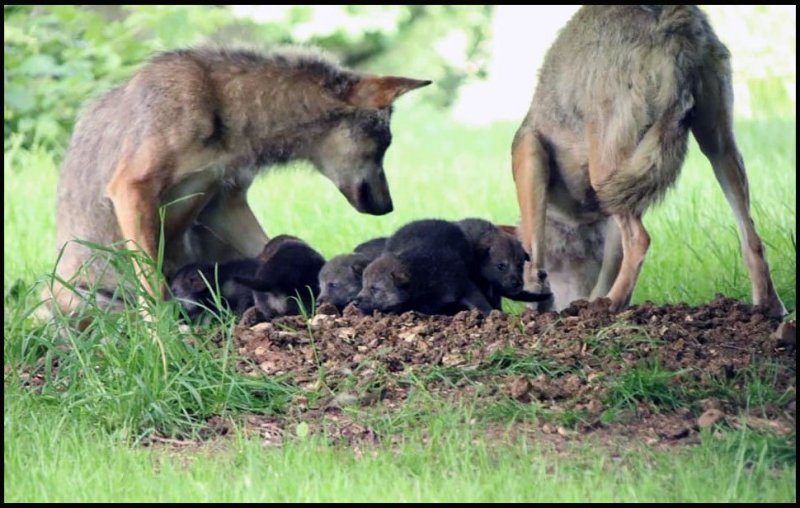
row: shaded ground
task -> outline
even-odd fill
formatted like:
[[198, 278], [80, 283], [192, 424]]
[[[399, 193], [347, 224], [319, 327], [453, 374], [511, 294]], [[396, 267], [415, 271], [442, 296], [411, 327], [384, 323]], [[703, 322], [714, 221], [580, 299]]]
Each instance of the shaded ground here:
[[[452, 317], [415, 314], [362, 316], [348, 308], [342, 317], [332, 308], [323, 308], [309, 321], [300, 316], [280, 318], [270, 323], [254, 323], [253, 314], [246, 314], [233, 333], [241, 358], [238, 368], [249, 375], [274, 375], [305, 390], [296, 395], [286, 417], [250, 415], [246, 428], [261, 435], [266, 444], [279, 444], [288, 435], [295, 435], [301, 426], [355, 446], [392, 438], [369, 424], [374, 421], [387, 434], [386, 415], [411, 413], [425, 401], [474, 405], [474, 420], [483, 424], [490, 438], [514, 439], [520, 435], [557, 444], [590, 436], [609, 443], [632, 440], [656, 446], [695, 442], [700, 427], [742, 425], [794, 439], [796, 408], [796, 342], [793, 322], [780, 327], [753, 306], [719, 296], [707, 306], [693, 307], [683, 304], [660, 307], [647, 302], [615, 316], [608, 312], [608, 301], [577, 302], [560, 313], [525, 311], [520, 317], [495, 311], [485, 319], [476, 312], [464, 312]], [[230, 424], [219, 420], [211, 422], [223, 434]]]

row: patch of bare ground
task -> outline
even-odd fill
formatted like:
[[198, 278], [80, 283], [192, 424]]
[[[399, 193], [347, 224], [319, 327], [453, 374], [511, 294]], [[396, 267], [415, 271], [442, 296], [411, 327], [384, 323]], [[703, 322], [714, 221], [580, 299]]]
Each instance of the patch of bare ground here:
[[454, 316], [429, 316], [415, 313], [363, 316], [348, 307], [342, 316], [334, 308], [322, 306], [311, 320], [297, 315], [259, 324], [248, 312], [233, 332], [240, 357], [238, 368], [248, 376], [276, 376], [300, 388], [285, 416], [248, 416], [246, 426], [261, 435], [267, 445], [295, 436], [298, 424], [305, 421], [311, 433], [326, 435], [332, 441], [356, 448], [396, 437], [380, 417], [414, 411], [420, 394], [441, 404], [470, 405], [476, 421], [491, 440], [512, 441], [521, 437], [558, 448], [567, 443], [589, 439], [609, 444], [635, 442], [658, 448], [697, 442], [700, 429], [745, 426], [794, 439], [796, 411], [796, 362], [794, 321], [782, 324], [765, 316], [760, 309], [719, 295], [710, 304], [694, 307], [684, 304], [658, 306], [648, 302], [617, 314], [609, 313], [607, 300], [580, 301], [561, 312], [537, 313], [527, 310], [518, 316], [495, 311], [485, 318], [474, 312], [462, 312]]

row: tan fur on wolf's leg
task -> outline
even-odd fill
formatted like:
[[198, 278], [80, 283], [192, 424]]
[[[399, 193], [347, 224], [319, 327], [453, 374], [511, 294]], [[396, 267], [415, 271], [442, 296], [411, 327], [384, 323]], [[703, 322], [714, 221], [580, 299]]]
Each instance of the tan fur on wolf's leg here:
[[246, 201], [246, 190], [238, 189], [233, 192], [217, 195], [200, 214], [197, 221], [208, 229], [223, 242], [228, 244], [243, 257], [255, 257], [260, 254], [269, 239]]
[[525, 282], [525, 290], [535, 294], [550, 292], [545, 269], [545, 227], [547, 196], [547, 188], [549, 177], [548, 159], [543, 147], [533, 131], [523, 126], [517, 133], [512, 148], [512, 167], [518, 201], [521, 214], [520, 239], [525, 250], [529, 252], [532, 261], [526, 263]]
[[[76, 317], [81, 315], [79, 311], [81, 306], [86, 304], [86, 300], [81, 294], [70, 289], [57, 280], [52, 280], [52, 288], [46, 285], [41, 294], [42, 302], [33, 315], [34, 319], [40, 323], [52, 320], [56, 312], [53, 308], [57, 308], [60, 313], [70, 318]], [[122, 311], [122, 305], [118, 302], [96, 292], [93, 297], [101, 309], [117, 312]], [[77, 330], [82, 331], [91, 323], [91, 319], [85, 318], [75, 323]]]
[[615, 220], [609, 218], [606, 225], [602, 266], [598, 278], [590, 295], [591, 300], [606, 296], [611, 289], [619, 273], [621, 267], [623, 256], [623, 248], [620, 230]]
[[[154, 144], [144, 144], [135, 156], [127, 157], [123, 155], [106, 189], [107, 194], [112, 202], [123, 239], [132, 241], [125, 246], [130, 249], [142, 249], [152, 260], [157, 260], [159, 230], [158, 197], [163, 187], [156, 169], [159, 161], [159, 157], [153, 156], [156, 152]], [[164, 298], [166, 288], [162, 282], [158, 291], [151, 286], [149, 270], [136, 261], [135, 264], [141, 284], [149, 294], [155, 298]]]
[[53, 280], [52, 287], [46, 286], [41, 293], [42, 302], [33, 315], [37, 322], [45, 322], [51, 320], [55, 314], [54, 307], [63, 314], [68, 316], [73, 315], [83, 300], [72, 291], [69, 290], [56, 280]]
[[[700, 89], [706, 93], [698, 101], [696, 114], [692, 124], [692, 131], [701, 149], [711, 163], [717, 179], [734, 214], [739, 232], [742, 252], [747, 266], [751, 282], [753, 304], [765, 307], [771, 316], [781, 317], [787, 314], [787, 310], [776, 292], [765, 256], [763, 244], [755, 228], [750, 209], [748, 182], [744, 164], [736, 143], [732, 128], [732, 94], [729, 81], [719, 83], [712, 76], [704, 76], [705, 86]], [[723, 69], [723, 72], [730, 74], [730, 69]]]
[[625, 308], [629, 303], [650, 243], [650, 238], [641, 221], [641, 216], [635, 215], [613, 215], [619, 227], [622, 240], [623, 255], [619, 273], [611, 289], [607, 295], [612, 301], [611, 310], [615, 312]]

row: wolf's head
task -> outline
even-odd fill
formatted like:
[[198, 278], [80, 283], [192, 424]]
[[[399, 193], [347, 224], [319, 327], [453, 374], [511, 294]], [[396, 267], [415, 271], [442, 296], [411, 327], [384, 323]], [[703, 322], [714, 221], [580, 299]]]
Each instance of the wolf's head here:
[[432, 82], [392, 76], [384, 77], [369, 76], [355, 79], [341, 92], [341, 97], [348, 107], [314, 147], [311, 158], [324, 175], [333, 181], [354, 208], [363, 213], [382, 215], [393, 211], [393, 205], [383, 166], [384, 155], [391, 142], [390, 120], [392, 101], [406, 92], [428, 85]]

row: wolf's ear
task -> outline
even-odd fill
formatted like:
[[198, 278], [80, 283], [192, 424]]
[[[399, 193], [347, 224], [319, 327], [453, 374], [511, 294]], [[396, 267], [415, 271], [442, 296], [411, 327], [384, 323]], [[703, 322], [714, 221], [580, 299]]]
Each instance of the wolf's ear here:
[[426, 86], [433, 82], [429, 80], [419, 80], [401, 77], [391, 76], [368, 76], [356, 81], [346, 99], [349, 104], [361, 108], [366, 108], [379, 109], [387, 107], [397, 98], [401, 95], [409, 91]]
[[409, 273], [405, 270], [396, 270], [392, 271], [392, 277], [394, 282], [397, 287], [403, 289], [409, 286], [410, 279]]

